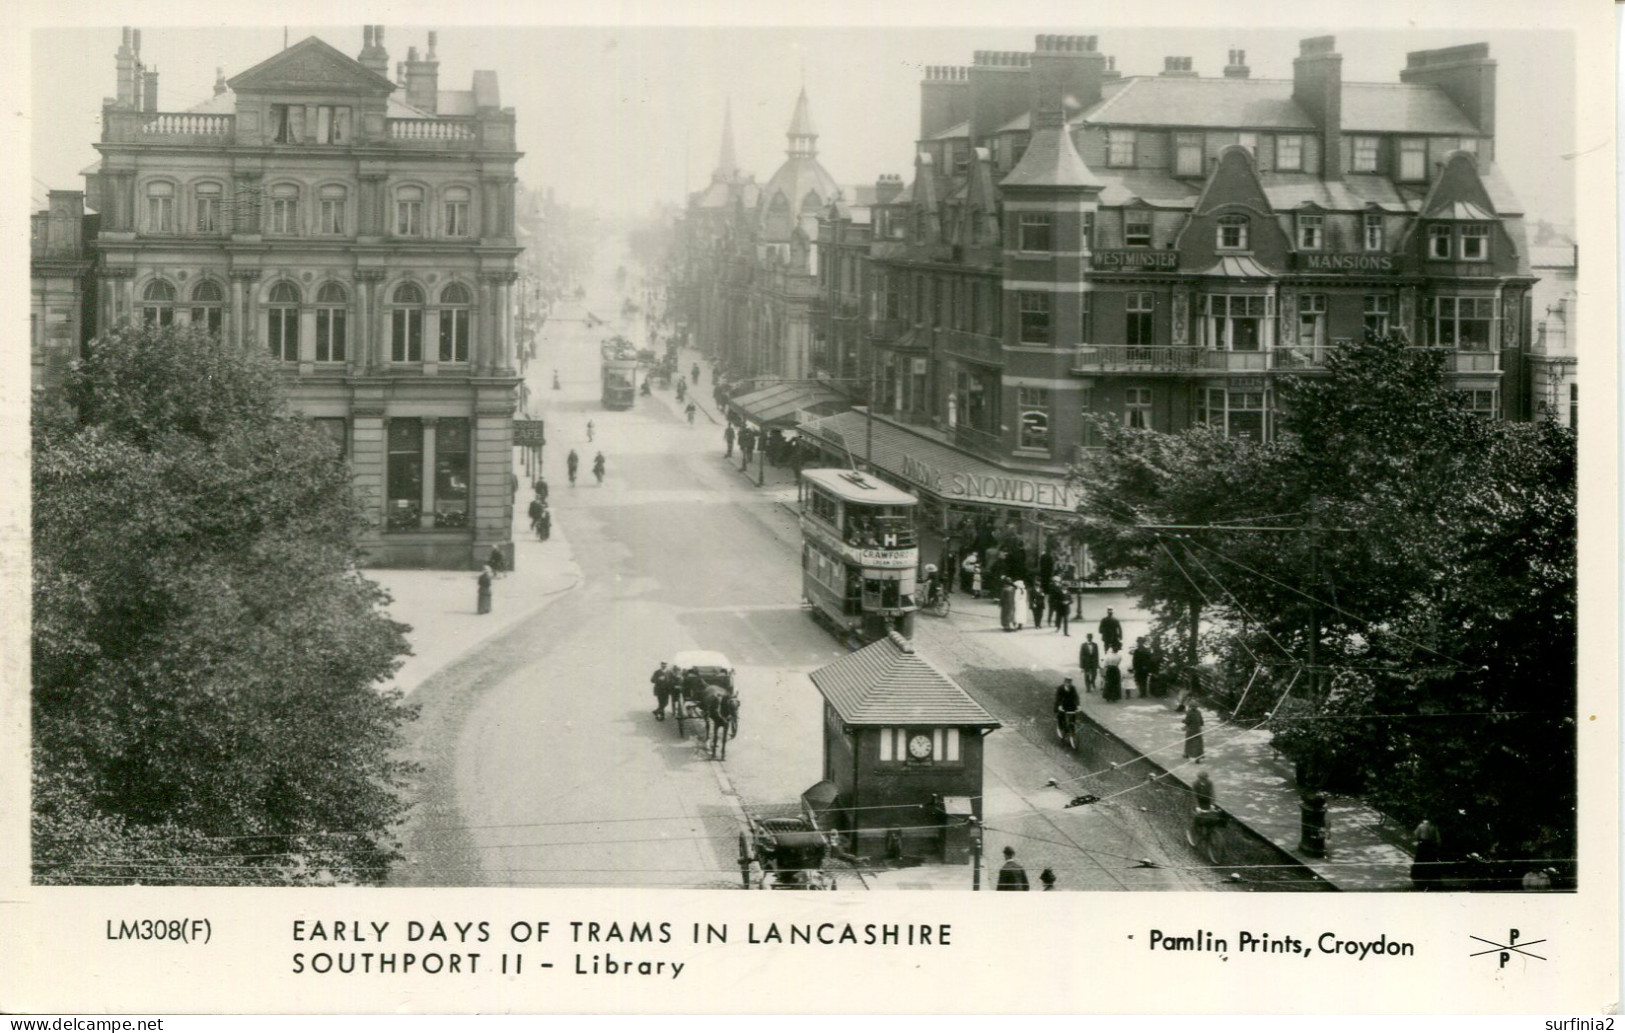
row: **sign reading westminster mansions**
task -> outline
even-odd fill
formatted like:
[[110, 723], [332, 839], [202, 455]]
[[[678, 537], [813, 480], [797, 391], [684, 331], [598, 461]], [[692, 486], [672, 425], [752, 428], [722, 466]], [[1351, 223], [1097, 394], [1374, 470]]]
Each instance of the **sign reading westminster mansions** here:
[[1126, 249], [1107, 249], [1093, 252], [1091, 257], [1093, 268], [1110, 270], [1127, 269], [1148, 269], [1162, 271], [1173, 271], [1179, 268], [1179, 252], [1170, 250]]
[[1342, 273], [1348, 274], [1394, 273], [1399, 271], [1400, 264], [1396, 255], [1385, 253], [1344, 253], [1298, 252], [1294, 254], [1296, 270], [1304, 272]]

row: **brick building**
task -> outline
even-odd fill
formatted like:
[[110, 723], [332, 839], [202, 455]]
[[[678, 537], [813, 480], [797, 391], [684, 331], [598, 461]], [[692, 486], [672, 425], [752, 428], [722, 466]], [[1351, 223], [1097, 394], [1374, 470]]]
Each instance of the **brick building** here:
[[158, 73], [140, 62], [140, 32], [127, 29], [116, 57], [118, 93], [104, 102], [100, 162], [87, 173], [87, 199], [101, 215], [93, 251], [97, 327], [128, 320], [205, 326], [232, 347], [267, 349], [281, 366], [294, 407], [329, 431], [348, 459], [371, 521], [362, 543], [376, 565], [468, 567], [497, 545], [512, 552], [511, 423], [515, 402], [512, 296], [517, 255], [514, 222], [515, 112], [500, 105], [496, 73], [476, 70], [469, 90], [441, 90], [432, 31], [423, 56], [412, 46], [391, 80], [383, 26], [368, 26], [356, 59], [312, 36], [215, 85], [214, 96], [183, 110], [160, 107]]
[[[1085, 418], [1096, 413], [1166, 432], [1206, 423], [1232, 436], [1265, 439], [1275, 433], [1278, 376], [1317, 370], [1331, 349], [1369, 328], [1403, 331], [1415, 346], [1445, 350], [1455, 383], [1486, 416], [1529, 418], [1530, 268], [1522, 209], [1495, 164], [1495, 64], [1482, 44], [1411, 53], [1397, 83], [1346, 83], [1333, 37], [1303, 40], [1291, 80], [1253, 79], [1243, 51], [1231, 50], [1221, 77], [1199, 76], [1191, 57], [1169, 57], [1160, 75], [1122, 76], [1092, 36], [1042, 35], [1031, 52], [977, 52], [970, 66], [928, 68], [922, 84], [914, 180], [905, 191], [883, 177], [864, 225], [833, 208], [819, 227], [819, 241], [868, 240], [867, 255], [838, 254], [826, 269], [826, 298], [847, 282], [867, 282], [865, 345], [879, 383], [873, 439], [876, 470], [934, 503], [942, 531], [974, 518], [1020, 529], [1034, 545], [1044, 537], [1045, 511], [1070, 508], [1064, 472], [1093, 441]], [[828, 305], [824, 338], [849, 340], [849, 308]], [[850, 449], [852, 417], [835, 417], [824, 439]]]

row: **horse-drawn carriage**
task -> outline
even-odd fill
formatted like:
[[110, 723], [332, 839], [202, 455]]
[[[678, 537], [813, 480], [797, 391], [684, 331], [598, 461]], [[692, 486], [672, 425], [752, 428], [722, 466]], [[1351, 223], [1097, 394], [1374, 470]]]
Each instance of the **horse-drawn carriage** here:
[[732, 663], [720, 652], [695, 650], [680, 652], [673, 657], [672, 666], [678, 673], [678, 688], [673, 707], [680, 736], [686, 735], [685, 720], [703, 720], [706, 743], [714, 756], [719, 752], [725, 760], [727, 740], [737, 735], [739, 704]]
[[[752, 860], [761, 873], [755, 888], [797, 890], [831, 890], [836, 888], [836, 879], [823, 869], [830, 852], [827, 837], [809, 817], [764, 817], [748, 816], [748, 833], [740, 833], [741, 870], [747, 869]], [[750, 888], [748, 876], [745, 887]]]

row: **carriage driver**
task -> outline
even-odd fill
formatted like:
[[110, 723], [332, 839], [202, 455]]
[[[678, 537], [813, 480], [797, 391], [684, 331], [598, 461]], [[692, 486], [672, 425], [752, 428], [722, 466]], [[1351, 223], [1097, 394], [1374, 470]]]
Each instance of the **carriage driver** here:
[[697, 667], [690, 667], [682, 674], [680, 683], [683, 697], [690, 700], [699, 701], [704, 697], [705, 683]]
[[650, 679], [653, 686], [653, 691], [657, 701], [657, 706], [653, 712], [657, 720], [663, 721], [666, 707], [670, 698], [674, 694], [676, 687], [676, 673], [670, 669], [666, 661], [661, 661], [659, 667], [653, 674]]

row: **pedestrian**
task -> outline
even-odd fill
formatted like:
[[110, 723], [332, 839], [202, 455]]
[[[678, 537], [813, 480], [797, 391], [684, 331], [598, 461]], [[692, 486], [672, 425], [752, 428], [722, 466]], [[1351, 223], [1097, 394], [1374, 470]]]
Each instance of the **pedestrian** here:
[[1025, 870], [1015, 859], [1015, 852], [1013, 848], [1006, 845], [1003, 849], [1005, 861], [1000, 870], [996, 890], [1001, 891], [1029, 891], [1030, 888]]
[[1193, 702], [1187, 704], [1183, 720], [1185, 736], [1184, 753], [1185, 758], [1193, 760], [1198, 764], [1203, 763], [1204, 751], [1203, 733], [1204, 719], [1200, 708]]
[[1050, 603], [1055, 630], [1064, 636], [1069, 637], [1071, 598], [1059, 581], [1053, 581], [1051, 585]]
[[1075, 715], [1081, 704], [1079, 694], [1072, 678], [1067, 676], [1055, 691], [1055, 712], [1058, 739], [1069, 742], [1072, 738]]
[[1108, 649], [1103, 660], [1104, 670], [1102, 692], [1103, 699], [1107, 702], [1118, 702], [1122, 696], [1122, 673], [1121, 669], [1122, 657], [1120, 652]]
[[673, 684], [672, 674], [666, 661], [661, 661], [658, 668], [651, 676], [651, 682], [657, 705], [653, 713], [658, 721], [663, 721], [665, 716], [665, 710], [672, 692]]
[[483, 566], [478, 579], [477, 613], [481, 615], [490, 614], [492, 607], [492, 585], [495, 577], [491, 568], [488, 564]]
[[1163, 657], [1157, 638], [1153, 638], [1146, 647], [1146, 660], [1147, 680], [1152, 698], [1164, 698], [1167, 693], [1160, 676], [1162, 671]]
[[1050, 585], [1055, 575], [1057, 561], [1053, 551], [1053, 546], [1047, 543], [1039, 560], [1039, 583], [1045, 586]]
[[550, 510], [544, 505], [538, 520], [538, 532], [539, 538], [543, 541], [550, 539], [551, 527], [551, 517]]
[[496, 577], [500, 578], [505, 569], [504, 555], [499, 545], [493, 544], [488, 554], [487, 563]]
[[694, 425], [697, 408], [696, 404], [691, 400], [687, 405], [685, 411], [688, 423], [692, 429]]
[[575, 450], [571, 448], [566, 461], [568, 478], [571, 486], [575, 485], [579, 463], [579, 456]]
[[1052, 868], [1046, 867], [1041, 872], [1039, 879], [1043, 887], [1044, 891], [1052, 891], [1057, 881], [1057, 877]]
[[1079, 666], [1083, 673], [1085, 684], [1085, 692], [1093, 692], [1096, 686], [1101, 657], [1099, 646], [1094, 640], [1093, 635], [1086, 633], [1085, 640], [1080, 646], [1079, 653]]
[[594, 440], [595, 428], [593, 420], [589, 420], [586, 425], [586, 437], [588, 442], [592, 442]]
[[539, 477], [534, 483], [534, 491], [537, 498], [544, 505], [547, 503], [549, 494], [549, 487], [545, 479]]
[[604, 480], [606, 464], [605, 458], [602, 452], [598, 452], [595, 456], [592, 468], [593, 473], [600, 487]]
[[1015, 630], [1016, 594], [1014, 586], [1008, 578], [1002, 580], [999, 595], [1000, 616], [1001, 628], [1007, 632]]
[[961, 580], [961, 589], [975, 598], [981, 598], [981, 570], [980, 563], [974, 550], [966, 555], [960, 564]]
[[700, 384], [701, 369], [698, 363], [694, 362], [691, 366], [691, 379], [696, 386]]
[[1099, 623], [1099, 631], [1103, 648], [1109, 653], [1121, 651], [1123, 643], [1122, 630], [1120, 622], [1114, 615], [1112, 608], [1107, 608], [1106, 613]]
[[528, 508], [529, 525], [534, 535], [539, 533], [539, 523], [543, 507], [539, 498], [533, 497]]
[[1410, 877], [1415, 888], [1420, 891], [1430, 891], [1438, 888], [1442, 842], [1439, 830], [1429, 817], [1425, 816], [1414, 831], [1413, 862], [1410, 869]]
[[1028, 601], [1034, 623], [1035, 630], [1041, 630], [1044, 625], [1044, 617], [1047, 601], [1046, 591], [1040, 586], [1036, 585], [1030, 592]]
[[726, 450], [725, 453], [725, 458], [731, 458], [733, 451], [736, 436], [733, 424], [731, 422], [725, 427], [724, 437]]
[[1140, 698], [1147, 698], [1149, 689], [1149, 679], [1151, 671], [1151, 652], [1146, 643], [1146, 638], [1142, 636], [1137, 639], [1134, 647], [1130, 653], [1132, 675], [1135, 686], [1139, 693]]

